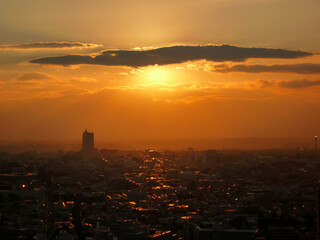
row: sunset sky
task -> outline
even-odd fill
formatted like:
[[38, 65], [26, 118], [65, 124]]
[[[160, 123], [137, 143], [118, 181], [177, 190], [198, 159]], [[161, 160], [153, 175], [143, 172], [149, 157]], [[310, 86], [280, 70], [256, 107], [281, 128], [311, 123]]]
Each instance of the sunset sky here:
[[10, 141], [23, 140], [78, 140], [85, 128], [94, 132], [97, 141], [117, 141], [159, 139], [202, 139], [235, 137], [284, 138], [309, 138], [320, 134], [320, 2], [316, 0], [164, 0], [63, 0], [48, 1], [38, 0], [21, 1], [15, 0], [1, 0], [0, 5], [0, 140]]

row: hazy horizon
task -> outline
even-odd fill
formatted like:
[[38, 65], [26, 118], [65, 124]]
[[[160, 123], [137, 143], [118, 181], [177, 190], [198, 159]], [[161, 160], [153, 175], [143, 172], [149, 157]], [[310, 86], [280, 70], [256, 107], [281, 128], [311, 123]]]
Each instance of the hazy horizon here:
[[[111, 141], [95, 140], [95, 147], [99, 149], [131, 150], [157, 149], [158, 150], [187, 150], [187, 148], [191, 147], [199, 151], [211, 149], [222, 150], [270, 150], [274, 149], [281, 150], [299, 149], [314, 150], [314, 138], [217, 138], [215, 139], [160, 139], [116, 141], [115, 140]], [[76, 140], [32, 140], [0, 141], [0, 150], [6, 150], [10, 152], [37, 151], [54, 151], [58, 150], [71, 151], [77, 151], [81, 150], [81, 139]]]

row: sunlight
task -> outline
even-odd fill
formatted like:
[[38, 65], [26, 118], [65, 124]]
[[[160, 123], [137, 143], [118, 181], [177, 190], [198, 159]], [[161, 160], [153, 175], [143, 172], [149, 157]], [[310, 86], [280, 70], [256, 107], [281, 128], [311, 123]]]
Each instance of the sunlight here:
[[160, 66], [155, 65], [155, 66], [148, 67], [144, 69], [143, 80], [144, 81], [147, 83], [169, 83], [172, 78], [172, 73], [168, 68]]

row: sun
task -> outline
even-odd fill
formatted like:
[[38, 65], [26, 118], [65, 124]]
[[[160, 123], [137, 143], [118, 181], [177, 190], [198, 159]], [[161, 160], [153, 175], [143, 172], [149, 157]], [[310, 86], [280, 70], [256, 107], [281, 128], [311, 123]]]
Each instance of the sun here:
[[170, 86], [175, 85], [181, 83], [182, 79], [185, 81], [186, 77], [182, 77], [181, 73], [177, 70], [175, 66], [171, 66], [165, 65], [166, 66], [155, 65], [151, 65], [153, 66], [149, 66], [132, 70], [131, 72], [131, 76], [133, 80], [135, 81], [130, 83], [133, 84], [137, 86], [141, 85], [146, 86]]
[[155, 65], [153, 66], [151, 66], [144, 69], [143, 80], [144, 81], [147, 83], [168, 83], [172, 77], [172, 74], [170, 70], [166, 67]]

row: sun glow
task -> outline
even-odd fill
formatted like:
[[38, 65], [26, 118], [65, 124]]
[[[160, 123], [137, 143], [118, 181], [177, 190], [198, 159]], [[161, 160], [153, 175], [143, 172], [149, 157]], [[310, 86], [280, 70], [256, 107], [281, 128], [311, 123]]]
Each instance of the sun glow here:
[[145, 81], [147, 83], [168, 83], [172, 81], [172, 74], [171, 70], [166, 67], [159, 66], [155, 65], [156, 66], [148, 67], [145, 70], [144, 68], [143, 81]]

